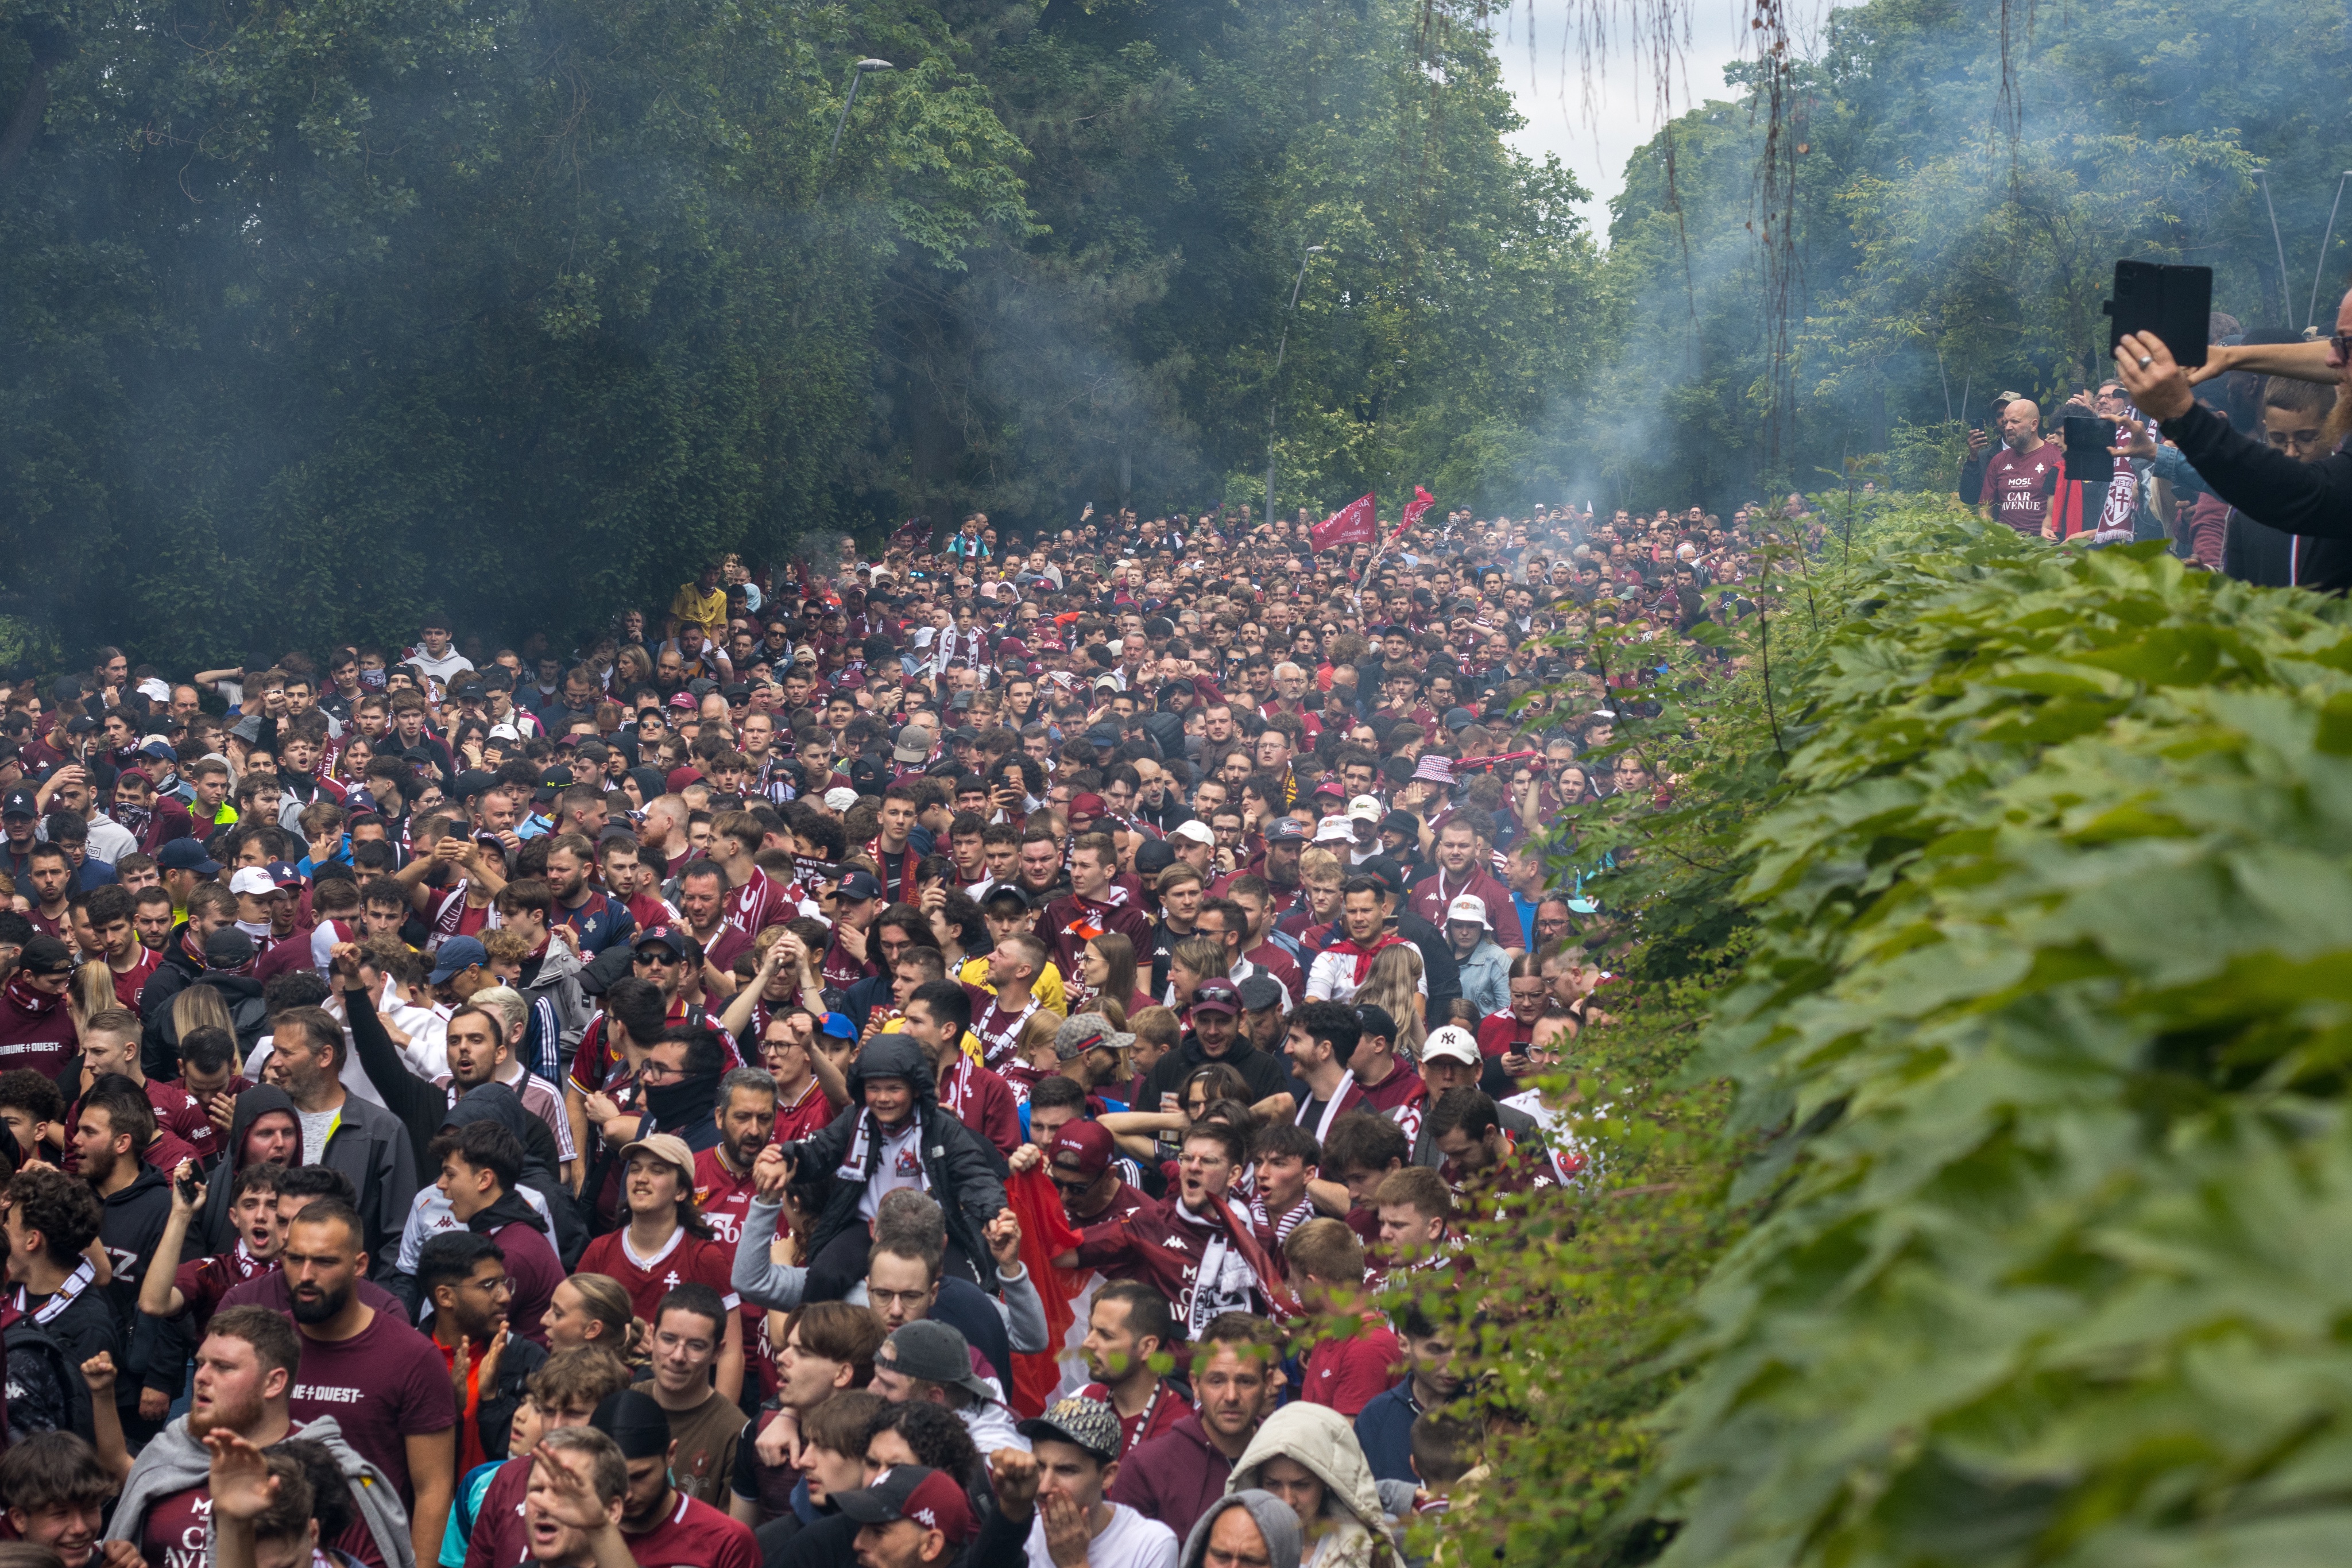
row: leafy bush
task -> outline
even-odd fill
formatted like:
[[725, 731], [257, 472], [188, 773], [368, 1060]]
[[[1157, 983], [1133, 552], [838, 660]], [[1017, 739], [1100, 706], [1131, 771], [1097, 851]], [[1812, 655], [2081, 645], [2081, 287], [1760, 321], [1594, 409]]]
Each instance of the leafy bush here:
[[[2193, 574], [2148, 546], [2074, 556], [1924, 510], [1899, 519], [1915, 542], [1812, 578], [1818, 635], [1784, 593], [1773, 695], [1788, 758], [1760, 790], [1725, 758], [1690, 778], [1746, 825], [1707, 881], [1739, 874], [1740, 976], [1713, 996], [1658, 994], [1658, 1017], [1587, 1037], [1580, 1073], [1621, 1183], [1583, 1201], [1577, 1236], [1494, 1248], [1487, 1343], [1508, 1398], [1537, 1416], [1478, 1514], [1513, 1559], [1649, 1555], [1685, 1563], [2284, 1562], [2333, 1556], [2349, 1524], [2352, 1136], [2344, 1104], [2352, 978], [2352, 619], [2343, 604]], [[1709, 1011], [1678, 1080], [1671, 1051], [1644, 1077], [1639, 1058]]]

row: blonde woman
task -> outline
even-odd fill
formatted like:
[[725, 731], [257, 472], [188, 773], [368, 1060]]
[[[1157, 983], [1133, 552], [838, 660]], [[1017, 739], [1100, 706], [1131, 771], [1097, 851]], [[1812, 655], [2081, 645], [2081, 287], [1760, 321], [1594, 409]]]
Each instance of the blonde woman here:
[[1409, 944], [1398, 943], [1381, 950], [1374, 959], [1364, 983], [1352, 1000], [1357, 1005], [1377, 1005], [1385, 1009], [1399, 1026], [1394, 1046], [1398, 1057], [1417, 1063], [1427, 1031], [1425, 1016], [1426, 996], [1422, 987], [1423, 965], [1419, 951]]

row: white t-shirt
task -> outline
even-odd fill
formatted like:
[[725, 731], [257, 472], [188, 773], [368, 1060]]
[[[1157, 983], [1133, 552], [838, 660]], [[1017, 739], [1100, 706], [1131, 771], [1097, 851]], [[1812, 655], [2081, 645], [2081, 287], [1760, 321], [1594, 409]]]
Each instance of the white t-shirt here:
[[[1109, 1503], [1114, 1514], [1108, 1525], [1088, 1543], [1087, 1568], [1176, 1568], [1180, 1546], [1170, 1526], [1147, 1518], [1128, 1504]], [[1025, 1546], [1031, 1568], [1055, 1568], [1047, 1545], [1042, 1512], [1034, 1520]]]

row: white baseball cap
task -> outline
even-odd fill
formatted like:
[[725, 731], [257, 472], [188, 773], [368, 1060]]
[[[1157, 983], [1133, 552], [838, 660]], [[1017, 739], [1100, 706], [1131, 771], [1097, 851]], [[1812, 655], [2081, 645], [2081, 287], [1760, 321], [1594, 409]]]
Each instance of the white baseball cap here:
[[1188, 821], [1169, 831], [1168, 837], [1180, 838], [1200, 844], [1213, 847], [1215, 841], [1213, 831], [1204, 823], [1196, 818]]
[[847, 810], [856, 804], [858, 797], [855, 790], [845, 787], [838, 787], [826, 790], [822, 798], [823, 803], [834, 810]]
[[1474, 922], [1489, 930], [1493, 929], [1486, 907], [1483, 901], [1474, 895], [1465, 894], [1454, 898], [1448, 905], [1446, 919], [1449, 923], [1456, 921]]
[[1348, 815], [1350, 820], [1378, 822], [1386, 815], [1381, 802], [1376, 797], [1370, 795], [1360, 795], [1350, 800], [1348, 810]]
[[1423, 1061], [1442, 1058], [1475, 1067], [1482, 1065], [1483, 1059], [1475, 1039], [1466, 1029], [1457, 1025], [1445, 1025], [1429, 1032], [1420, 1051]]
[[1337, 815], [1321, 817], [1313, 839], [1314, 842], [1340, 841], [1353, 843], [1355, 836], [1351, 819]]
[[268, 896], [275, 891], [276, 884], [266, 869], [248, 866], [236, 871], [231, 877], [229, 890], [233, 894]]

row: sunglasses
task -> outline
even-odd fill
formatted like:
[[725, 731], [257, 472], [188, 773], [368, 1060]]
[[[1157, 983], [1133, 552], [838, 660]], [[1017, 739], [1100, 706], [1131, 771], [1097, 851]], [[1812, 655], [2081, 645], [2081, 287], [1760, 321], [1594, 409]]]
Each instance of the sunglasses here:
[[673, 967], [682, 962], [677, 956], [665, 950], [651, 950], [635, 953], [635, 959], [637, 964], [654, 967]]

